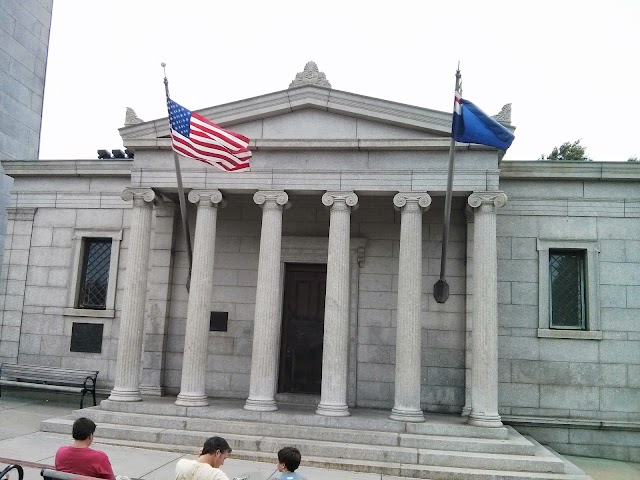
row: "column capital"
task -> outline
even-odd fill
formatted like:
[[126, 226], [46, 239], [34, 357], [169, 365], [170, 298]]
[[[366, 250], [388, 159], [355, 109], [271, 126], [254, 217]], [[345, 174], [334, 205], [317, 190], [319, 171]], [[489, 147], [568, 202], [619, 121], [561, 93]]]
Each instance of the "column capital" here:
[[339, 206], [344, 206], [352, 208], [357, 207], [358, 199], [357, 195], [353, 192], [349, 191], [328, 191], [322, 195], [322, 202], [325, 206], [333, 208], [339, 208]]
[[395, 208], [402, 209], [406, 206], [418, 208], [425, 210], [429, 207], [432, 201], [431, 197], [428, 193], [424, 192], [399, 192], [394, 196], [393, 201]]
[[149, 188], [140, 188], [128, 187], [123, 190], [121, 194], [121, 198], [126, 201], [136, 200], [140, 200], [149, 203], [153, 202], [156, 198], [155, 191]]
[[475, 208], [479, 207], [484, 204], [492, 204], [498, 208], [503, 207], [507, 201], [507, 197], [505, 193], [500, 191], [495, 191], [491, 192], [475, 192], [470, 195], [468, 199], [468, 202], [471, 207]]
[[204, 206], [217, 206], [221, 204], [220, 206], [224, 206], [224, 202], [222, 194], [219, 190], [215, 189], [211, 189], [209, 190], [191, 190], [188, 195], [188, 199], [191, 203], [200, 204]]
[[254, 202], [259, 205], [263, 208], [268, 207], [282, 208], [283, 206], [286, 208], [290, 205], [288, 195], [285, 191], [279, 190], [260, 190], [255, 193], [253, 197]]

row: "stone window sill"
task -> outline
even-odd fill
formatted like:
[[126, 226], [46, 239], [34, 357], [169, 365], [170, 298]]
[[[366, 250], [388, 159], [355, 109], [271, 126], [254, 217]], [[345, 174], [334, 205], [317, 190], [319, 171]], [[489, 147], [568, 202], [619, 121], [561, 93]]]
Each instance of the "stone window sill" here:
[[115, 311], [112, 309], [103, 310], [87, 309], [65, 308], [64, 313], [65, 316], [87, 317], [102, 318], [115, 318]]
[[550, 338], [571, 339], [594, 340], [602, 340], [602, 331], [567, 330], [557, 329], [538, 329], [538, 338]]

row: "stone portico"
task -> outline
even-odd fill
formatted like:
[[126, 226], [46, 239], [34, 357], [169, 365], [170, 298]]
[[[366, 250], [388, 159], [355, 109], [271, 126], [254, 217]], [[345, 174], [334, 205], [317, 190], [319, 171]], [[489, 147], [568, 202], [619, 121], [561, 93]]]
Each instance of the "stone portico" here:
[[[329, 236], [322, 247], [327, 256], [319, 260], [326, 265], [326, 289], [324, 296], [322, 379], [318, 394], [317, 415], [349, 416], [349, 407], [368, 404], [358, 400], [358, 373], [349, 357], [358, 357], [358, 342], [350, 341], [350, 324], [356, 322], [361, 307], [360, 295], [351, 295], [351, 211], [372, 201], [377, 207], [387, 202], [387, 216], [400, 223], [397, 266], [390, 279], [397, 279], [397, 287], [385, 293], [385, 300], [397, 305], [397, 314], [390, 329], [395, 339], [395, 380], [389, 392], [395, 399], [390, 418], [403, 421], [423, 422], [423, 344], [421, 332], [435, 302], [424, 294], [423, 277], [433, 273], [433, 260], [423, 268], [423, 214], [436, 196], [440, 204], [445, 192], [448, 147], [448, 115], [380, 101], [329, 89], [310, 80], [288, 90], [225, 106], [224, 111], [203, 111], [223, 125], [233, 118], [234, 127], [251, 137], [256, 146], [251, 172], [234, 176], [212, 169], [203, 170], [186, 162], [183, 167], [185, 188], [191, 191], [188, 198], [216, 197], [216, 205], [231, 195], [245, 205], [251, 197], [261, 213], [252, 344], [246, 410], [276, 411], [279, 386], [285, 264], [282, 260], [283, 231], [287, 230], [285, 210], [296, 203], [293, 198], [327, 207], [329, 217], [318, 237]], [[481, 334], [494, 341], [482, 342], [475, 362], [477, 379], [471, 397], [479, 399], [469, 418], [478, 425], [501, 427], [497, 398], [496, 207], [505, 204], [506, 196], [497, 190], [498, 156], [494, 150], [479, 146], [460, 148], [453, 190], [459, 209], [467, 197], [472, 209], [481, 211], [483, 221], [473, 241], [486, 260], [473, 279], [488, 292], [480, 297], [484, 320], [477, 324]], [[216, 206], [203, 207], [199, 202], [195, 217], [194, 264], [186, 321], [180, 391], [175, 403], [186, 406], [206, 405], [207, 330], [214, 288], [212, 282], [216, 237]], [[135, 188], [146, 189], [175, 202], [176, 182], [172, 166], [167, 123], [147, 122], [126, 127], [120, 131], [127, 147], [137, 151], [131, 178]], [[139, 369], [141, 358], [122, 357], [129, 367], [116, 367], [116, 386], [124, 372]], [[136, 345], [142, 343], [143, 331], [127, 325], [131, 322], [124, 317], [120, 325], [121, 334], [130, 331]], [[429, 224], [442, 224], [442, 210], [431, 211]], [[361, 237], [362, 264], [367, 262], [368, 237]], [[110, 400], [128, 401], [114, 388]], [[131, 237], [131, 241], [145, 241], [150, 232]], [[381, 108], [385, 110], [385, 123], [375, 119]], [[140, 293], [130, 287], [124, 291], [125, 298]], [[349, 399], [348, 385], [356, 383], [356, 388]], [[430, 239], [437, 242], [437, 229], [429, 233]], [[463, 312], [458, 311], [459, 323], [464, 324]], [[129, 400], [139, 400], [139, 392]], [[464, 236], [452, 240], [465, 242]], [[308, 236], [303, 229], [296, 234]]]
[[[167, 118], [144, 122], [131, 113], [120, 132], [126, 147], [136, 152], [134, 160], [3, 162], [4, 169], [15, 181], [9, 212], [0, 345], [0, 361], [96, 368], [106, 408], [126, 413], [161, 407], [169, 415], [209, 417], [226, 398], [235, 409], [232, 418], [279, 420], [302, 408], [308, 425], [364, 429], [357, 410], [376, 409], [385, 413], [379, 427], [434, 434], [433, 413], [459, 416], [454, 430], [462, 435], [502, 439], [512, 435], [511, 424], [568, 454], [586, 448], [601, 456], [631, 460], [638, 450], [638, 326], [633, 322], [638, 287], [639, 173], [636, 164], [503, 162], [495, 149], [477, 145], [457, 144], [447, 268], [450, 297], [444, 305], [434, 301], [433, 286], [439, 277], [451, 114], [338, 91], [310, 66], [289, 89], [202, 110], [198, 113], [251, 138], [251, 171], [233, 175], [185, 158], [180, 158], [194, 258], [188, 291], [189, 263], [178, 206], [177, 184]], [[550, 328], [548, 255], [565, 250], [584, 251], [589, 327], [578, 331]], [[105, 308], [86, 308], [77, 304], [86, 247], [94, 238], [111, 246]], [[69, 348], [77, 332], [91, 331], [95, 342], [84, 352]]]

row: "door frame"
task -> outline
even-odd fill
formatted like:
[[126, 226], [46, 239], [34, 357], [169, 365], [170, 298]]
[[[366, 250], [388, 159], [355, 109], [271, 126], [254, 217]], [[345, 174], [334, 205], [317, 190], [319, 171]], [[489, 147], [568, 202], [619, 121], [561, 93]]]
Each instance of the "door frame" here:
[[[357, 355], [358, 301], [359, 293], [359, 269], [364, 264], [366, 238], [350, 238], [350, 284], [349, 315], [349, 343], [347, 387], [347, 403], [349, 407], [355, 407], [357, 403], [356, 389]], [[280, 274], [281, 282], [279, 286], [280, 290], [280, 309], [279, 316], [282, 323], [282, 308], [284, 300], [284, 283], [285, 263], [327, 264], [328, 255], [328, 237], [312, 237], [282, 236]], [[280, 337], [278, 347], [278, 353], [281, 349]], [[281, 361], [278, 357], [278, 366]]]

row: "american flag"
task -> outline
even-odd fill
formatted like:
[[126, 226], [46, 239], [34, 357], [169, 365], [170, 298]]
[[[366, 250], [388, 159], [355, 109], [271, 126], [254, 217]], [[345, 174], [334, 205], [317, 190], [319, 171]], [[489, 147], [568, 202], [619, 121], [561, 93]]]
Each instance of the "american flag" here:
[[167, 98], [173, 150], [182, 155], [219, 168], [223, 170], [232, 172], [249, 171], [252, 154], [248, 148], [250, 140], [243, 135], [223, 129], [201, 115], [189, 110], [168, 98]]

